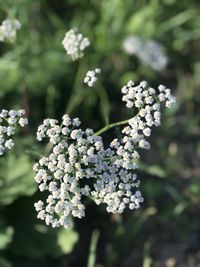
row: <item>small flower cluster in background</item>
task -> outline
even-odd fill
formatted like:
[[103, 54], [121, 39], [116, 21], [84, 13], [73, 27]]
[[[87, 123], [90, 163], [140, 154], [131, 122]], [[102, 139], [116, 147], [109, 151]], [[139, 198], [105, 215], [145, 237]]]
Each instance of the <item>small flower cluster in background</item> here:
[[168, 62], [168, 58], [166, 54], [164, 53], [162, 45], [161, 45], [157, 42], [153, 40], [148, 40], [146, 41], [137, 36], [129, 36], [124, 40], [123, 44], [123, 48], [125, 52], [129, 55], [135, 55], [139, 58], [142, 63], [149, 66], [153, 69], [157, 71], [161, 71], [165, 69], [167, 66]]
[[10, 41], [14, 41], [16, 39], [16, 35], [17, 31], [21, 28], [21, 23], [16, 19], [10, 20], [12, 19], [5, 19], [0, 26], [0, 41], [3, 42], [8, 40]]
[[89, 70], [86, 74], [85, 78], [84, 79], [84, 83], [86, 83], [89, 87], [93, 87], [95, 84], [97, 80], [97, 74], [100, 74], [101, 73], [101, 69], [99, 68], [94, 69], [96, 70]]
[[84, 55], [84, 51], [90, 44], [89, 39], [86, 37], [85, 37], [75, 29], [71, 29], [66, 33], [62, 43], [67, 54], [71, 56], [73, 60], [75, 60], [82, 57]]
[[123, 48], [125, 52], [129, 55], [133, 55], [138, 53], [142, 48], [142, 39], [136, 36], [129, 36], [124, 40], [123, 44]]
[[152, 126], [159, 126], [161, 122], [161, 116], [160, 105], [164, 100], [166, 107], [170, 107], [175, 101], [171, 94], [170, 90], [161, 85], [157, 90], [148, 87], [147, 82], [141, 82], [138, 86], [134, 86], [133, 81], [129, 81], [127, 85], [122, 88], [123, 98], [128, 108], [135, 107], [138, 111], [137, 115], [126, 122], [129, 125], [122, 128], [122, 135], [121, 139], [114, 139], [106, 149], [105, 149], [102, 137], [94, 134], [92, 129], [83, 130], [79, 128], [80, 122], [78, 118], [72, 119], [67, 115], [63, 116], [61, 125], [57, 120], [51, 119], [45, 119], [42, 125], [39, 126], [37, 133], [37, 138], [40, 142], [45, 138], [49, 139], [53, 146], [50, 155], [42, 158], [35, 164], [34, 169], [37, 173], [35, 179], [39, 186], [39, 191], [48, 191], [48, 196], [45, 203], [40, 200], [34, 204], [39, 218], [45, 221], [47, 225], [51, 224], [54, 227], [64, 226], [68, 230], [72, 225], [72, 217], [82, 218], [85, 214], [85, 206], [83, 203], [83, 199], [88, 196], [92, 198], [97, 205], [105, 203], [107, 212], [118, 213], [122, 213], [126, 207], [132, 210], [140, 207], [140, 203], [144, 201], [141, 193], [138, 189], [140, 182], [137, 177], [136, 171], [140, 156], [139, 149], [150, 149], [150, 144], [146, 139], [151, 133]]
[[17, 110], [19, 111], [11, 110], [9, 111], [4, 109], [0, 112], [0, 155], [2, 155], [5, 153], [6, 149], [12, 149], [14, 145], [14, 142], [12, 138], [11, 138], [15, 133], [18, 127], [18, 126], [23, 127], [28, 124], [28, 119], [26, 118], [24, 118], [25, 112], [24, 110]]

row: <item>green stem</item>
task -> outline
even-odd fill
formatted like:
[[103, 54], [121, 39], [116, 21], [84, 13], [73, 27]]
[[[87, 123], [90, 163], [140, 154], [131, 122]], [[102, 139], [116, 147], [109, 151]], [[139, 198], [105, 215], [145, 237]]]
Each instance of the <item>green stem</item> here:
[[105, 89], [101, 84], [99, 84], [97, 89], [96, 90], [98, 95], [99, 95], [101, 107], [102, 112], [102, 116], [106, 125], [106, 127], [109, 123], [109, 119], [110, 107], [109, 98]]
[[45, 156], [36, 151], [34, 151], [30, 149], [26, 149], [25, 152], [29, 155], [30, 155], [39, 159], [40, 158]]
[[67, 106], [65, 110], [65, 113], [70, 114], [74, 109], [77, 106], [83, 101], [84, 95], [84, 91], [81, 85], [82, 84], [81, 81], [82, 81], [85, 67], [85, 63], [86, 64], [83, 60], [78, 62], [78, 67], [75, 78], [74, 83], [73, 89], [69, 100]]
[[87, 267], [94, 267], [96, 266], [95, 262], [96, 264], [96, 256], [97, 244], [99, 239], [100, 231], [96, 229], [96, 230], [93, 231], [92, 234], [90, 246], [89, 255], [88, 260]]
[[127, 124], [129, 120], [129, 119], [126, 120], [110, 124], [104, 127], [95, 133], [94, 134], [95, 136], [100, 135], [105, 132], [111, 129], [112, 128], [122, 125]]

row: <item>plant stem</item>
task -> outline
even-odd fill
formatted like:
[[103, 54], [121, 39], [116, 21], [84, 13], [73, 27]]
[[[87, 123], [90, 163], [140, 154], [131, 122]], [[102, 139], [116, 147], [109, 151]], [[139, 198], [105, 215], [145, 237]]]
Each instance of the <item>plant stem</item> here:
[[65, 113], [70, 114], [74, 109], [77, 106], [82, 102], [84, 98], [84, 94], [82, 89], [83, 89], [81, 85], [82, 84], [81, 82], [83, 77], [84, 69], [86, 69], [85, 64], [86, 66], [86, 64], [83, 60], [78, 62], [78, 66], [75, 78], [74, 83], [73, 89], [69, 100], [67, 106], [65, 110]]
[[105, 132], [111, 129], [112, 128], [122, 125], [127, 124], [129, 120], [129, 119], [126, 120], [110, 124], [104, 127], [95, 133], [94, 134], [95, 136], [100, 135]]
[[39, 159], [40, 158], [44, 156], [45, 155], [43, 155], [36, 151], [34, 151], [30, 149], [26, 149], [25, 152], [29, 155], [30, 155]]
[[88, 260], [87, 267], [95, 267], [96, 265], [95, 266], [96, 260], [96, 254], [97, 244], [99, 239], [100, 231], [96, 229], [96, 230], [93, 231], [92, 234], [90, 246], [90, 248]]

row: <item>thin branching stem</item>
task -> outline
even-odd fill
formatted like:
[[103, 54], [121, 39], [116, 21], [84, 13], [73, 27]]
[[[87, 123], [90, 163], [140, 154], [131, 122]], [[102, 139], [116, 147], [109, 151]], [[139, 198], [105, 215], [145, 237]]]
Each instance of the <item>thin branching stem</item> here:
[[107, 125], [98, 131], [94, 134], [95, 136], [100, 135], [105, 132], [111, 129], [112, 128], [122, 125], [127, 124], [129, 120], [129, 119], [122, 121], [113, 123], [108, 125]]

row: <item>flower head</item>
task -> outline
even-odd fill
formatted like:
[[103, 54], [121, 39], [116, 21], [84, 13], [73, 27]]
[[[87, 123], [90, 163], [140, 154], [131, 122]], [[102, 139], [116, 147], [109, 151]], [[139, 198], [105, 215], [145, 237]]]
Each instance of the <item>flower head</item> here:
[[62, 43], [65, 49], [67, 54], [71, 56], [73, 60], [75, 60], [82, 57], [84, 54], [84, 49], [90, 45], [90, 43], [87, 37], [85, 37], [75, 29], [71, 29], [66, 33]]
[[84, 83], [86, 83], [89, 87], [93, 87], [95, 84], [97, 80], [97, 74], [100, 74], [101, 73], [101, 69], [99, 68], [94, 69], [96, 70], [89, 70], [86, 74], [85, 78], [84, 79]]
[[12, 149], [14, 145], [14, 142], [12, 138], [11, 138], [15, 133], [18, 127], [23, 127], [28, 124], [28, 119], [26, 118], [24, 118], [25, 112], [24, 110], [17, 110], [19, 111], [14, 110], [10, 110], [10, 111], [3, 109], [0, 113], [0, 155], [2, 156], [6, 151], [6, 149]]
[[140, 156], [140, 149], [150, 149], [150, 143], [146, 140], [151, 134], [151, 127], [160, 125], [161, 119], [160, 103], [165, 102], [166, 107], [170, 107], [175, 100], [171, 95], [170, 89], [160, 85], [157, 90], [148, 86], [147, 82], [142, 82], [138, 85], [134, 85], [133, 81], [130, 81], [122, 88], [123, 98], [128, 108], [135, 107], [138, 111], [136, 116], [128, 120], [128, 125], [122, 129], [122, 136], [113, 140], [107, 148], [104, 145], [102, 137], [94, 134], [92, 129], [81, 130], [80, 126], [80, 122], [78, 118], [72, 119], [67, 115], [63, 116], [61, 125], [57, 120], [51, 119], [45, 119], [42, 125], [38, 127], [37, 138], [40, 141], [47, 137], [52, 144], [52, 150], [49, 155], [40, 159], [33, 167], [36, 172], [35, 181], [38, 183], [40, 192], [47, 191], [48, 197], [44, 202], [40, 200], [34, 205], [38, 213], [38, 217], [54, 227], [63, 226], [68, 229], [72, 226], [71, 221], [72, 217], [82, 218], [85, 214], [84, 198], [89, 196], [93, 198], [96, 204], [105, 204], [107, 212], [118, 213], [122, 213], [127, 206], [131, 210], [139, 208], [144, 199], [139, 189], [140, 182], [137, 176], [138, 163]]
[[0, 41], [11, 40], [11, 41], [15, 40], [16, 36], [16, 32], [21, 28], [21, 22], [20, 24], [19, 20], [15, 19], [11, 20], [12, 19], [8, 19], [4, 20], [0, 26]]

